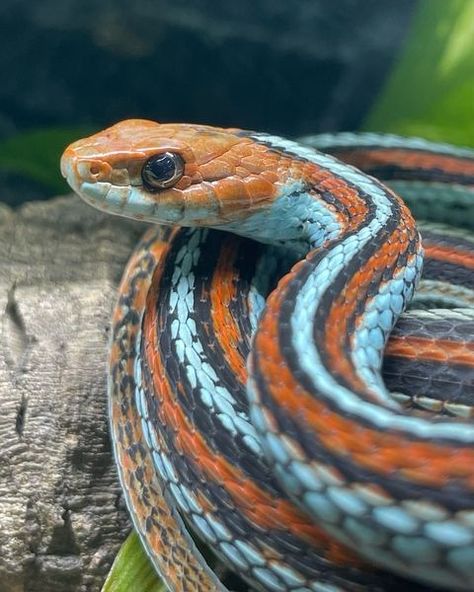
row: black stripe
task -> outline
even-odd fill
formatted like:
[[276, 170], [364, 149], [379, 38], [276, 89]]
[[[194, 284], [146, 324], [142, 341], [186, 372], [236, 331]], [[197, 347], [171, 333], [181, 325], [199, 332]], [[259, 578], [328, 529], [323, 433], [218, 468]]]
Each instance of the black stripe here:
[[[216, 231], [209, 231], [206, 238], [201, 244], [202, 253], [196, 266], [193, 270], [195, 278], [195, 286], [194, 297], [195, 307], [189, 317], [196, 323], [197, 331], [205, 356], [210, 362], [217, 374], [221, 385], [226, 387], [237, 400], [239, 409], [246, 413], [248, 412], [248, 404], [244, 384], [236, 384], [237, 380], [217, 337], [212, 320], [210, 293], [212, 289], [212, 282], [219, 256], [225, 242], [232, 241], [233, 246], [238, 252], [237, 261], [235, 267], [237, 280], [236, 295], [230, 306], [239, 325], [240, 333], [242, 337], [237, 346], [237, 351], [244, 365], [250, 350], [249, 338], [251, 333], [250, 326], [247, 326], [249, 315], [247, 295], [249, 291], [251, 278], [254, 274], [255, 259], [260, 255], [258, 243], [256, 247], [257, 251], [255, 258], [250, 256], [249, 243], [239, 237]], [[246, 268], [239, 266], [243, 259], [247, 260]], [[183, 236], [180, 246], [186, 244], [188, 238]], [[170, 269], [174, 268], [174, 262], [170, 261]], [[163, 300], [165, 305], [167, 299], [166, 296]]]
[[422, 396], [439, 401], [455, 404], [474, 406], [474, 366], [439, 361], [425, 360], [418, 356], [413, 358], [398, 356], [385, 356], [382, 371], [384, 382], [389, 390], [412, 395]]
[[[413, 356], [407, 355], [395, 355], [385, 356], [382, 370], [384, 379], [389, 389], [412, 395], [426, 396], [437, 400], [466, 405], [474, 405], [474, 359], [472, 364], [450, 362], [448, 355], [445, 360], [436, 360], [424, 359], [413, 344]], [[447, 318], [423, 315], [418, 316], [415, 311], [409, 315], [404, 316], [400, 319], [390, 337], [405, 339], [406, 345], [410, 346], [410, 339], [446, 340], [455, 344], [471, 343], [474, 332], [474, 320], [453, 317]]]
[[[458, 250], [460, 249], [464, 252], [474, 254], [474, 240], [470, 240], [462, 236], [445, 233], [441, 230], [437, 231], [436, 229], [426, 229], [422, 227], [421, 230], [421, 234], [423, 241], [431, 246], [435, 246], [437, 245], [445, 247], [450, 247], [454, 250]], [[453, 227], [446, 227], [448, 231]]]
[[[349, 262], [341, 271], [323, 295], [313, 320], [313, 340], [320, 345], [325, 343], [324, 330], [328, 313], [333, 303], [339, 296], [350, 279], [378, 250], [390, 237], [399, 224], [400, 214], [398, 202], [394, 201], [394, 214], [387, 223]], [[279, 340], [280, 348], [292, 373], [301, 383], [308, 392], [314, 392], [313, 382], [301, 368], [298, 357], [291, 344], [291, 330], [285, 321], [293, 315], [297, 297], [300, 287], [319, 264], [327, 255], [322, 249], [309, 263], [309, 267], [303, 274], [299, 274], [285, 294], [285, 306], [281, 308], [279, 316]], [[369, 298], [377, 293], [381, 282], [390, 279], [393, 274], [393, 269], [385, 269], [380, 271], [368, 293], [361, 294], [359, 302], [349, 323], [346, 338], [346, 347], [349, 348], [349, 341], [354, 329], [355, 320], [363, 311]], [[368, 202], [368, 215], [362, 225], [367, 226], [376, 217], [376, 210], [370, 201], [370, 197], [365, 194], [364, 199]], [[328, 368], [331, 360], [326, 350], [322, 347], [319, 352], [323, 366]], [[353, 388], [350, 382], [344, 375], [337, 375], [338, 382], [347, 388]], [[349, 234], [331, 244], [331, 249], [344, 242], [349, 236]], [[351, 234], [356, 235], [362, 227], [358, 227]]]
[[[184, 366], [180, 363], [172, 337], [172, 323], [177, 317], [177, 311], [170, 312], [171, 279], [175, 266], [176, 255], [181, 247], [189, 241], [192, 230], [182, 230], [173, 242], [164, 270], [159, 288], [159, 297], [156, 304], [158, 324], [155, 328], [160, 351], [156, 354], [164, 361], [166, 377], [178, 404], [189, 421], [202, 436], [211, 450], [239, 468], [262, 488], [273, 494], [279, 490], [275, 480], [262, 457], [257, 457], [246, 443], [239, 431], [235, 436], [224, 427], [218, 416], [218, 411], [209, 409], [202, 401], [199, 384], [195, 388], [190, 383]], [[202, 325], [206, 323], [206, 338], [201, 340], [204, 353], [217, 375], [218, 379], [217, 385], [228, 387], [235, 400], [235, 411], [243, 418], [248, 418], [248, 404], [245, 385], [237, 381], [229, 366], [211, 327], [209, 292], [212, 274], [217, 262], [221, 241], [226, 239], [225, 233], [209, 233], [204, 252], [194, 270], [195, 280], [194, 298], [197, 308], [189, 315], [196, 323], [198, 335], [204, 333]], [[159, 429], [166, 437], [168, 446], [172, 449], [173, 435], [165, 426], [158, 425], [158, 404], [150, 382], [150, 389], [145, 392], [148, 404], [153, 410], [152, 421], [155, 429]], [[245, 300], [249, 287], [242, 276], [241, 297]], [[142, 361], [146, 359], [143, 340], [141, 346]], [[251, 247], [249, 242], [241, 241], [243, 249]]]
[[[474, 185], [474, 176], [460, 173], [452, 173], [441, 168], [422, 169], [420, 168], [412, 168], [399, 163], [395, 164], [381, 164], [373, 163], [368, 157], [366, 166], [357, 161], [357, 166], [366, 173], [384, 181], [389, 180], [412, 180], [464, 185], [469, 186]], [[375, 145], [373, 146], [355, 146], [351, 145], [346, 147], [340, 146], [331, 146], [323, 148], [323, 152], [328, 153], [338, 158], [344, 162], [352, 163], [354, 158], [360, 157], [360, 154], [376, 150], [378, 152], [391, 152], [395, 150], [402, 150], [408, 153], [419, 154], [423, 156], [428, 154], [436, 157], [447, 158], [453, 158], [460, 162], [464, 162], [468, 165], [472, 165], [474, 159], [469, 157], [465, 157], [434, 151], [423, 150], [407, 147], [383, 147]]]
[[408, 337], [434, 339], [446, 339], [455, 342], [459, 342], [472, 343], [474, 332], [474, 318], [455, 317], [455, 314], [444, 318], [441, 313], [434, 311], [428, 314], [421, 311], [414, 310], [400, 318], [396, 326], [391, 334], [394, 337]]
[[[292, 373], [308, 393], [314, 393], [314, 386], [312, 381], [299, 365], [299, 361], [289, 339], [290, 331], [288, 320], [293, 313], [297, 294], [300, 288], [325, 254], [321, 252], [310, 261], [306, 261], [305, 265], [300, 271], [294, 281], [287, 289], [284, 301], [280, 311], [279, 322], [279, 337], [280, 349]], [[471, 341], [474, 333], [474, 328], [471, 323], [464, 321], [457, 324], [457, 329], [460, 339]], [[286, 423], [287, 415], [273, 401], [270, 405], [278, 423], [282, 425]], [[433, 439], [437, 444], [442, 445], [471, 446], [455, 440], [439, 439]], [[371, 429], [379, 429], [364, 417], [358, 417], [357, 421], [362, 425]], [[340, 412], [339, 408], [335, 402], [326, 399], [325, 405], [334, 412]], [[415, 442], [422, 440], [415, 435], [403, 432], [403, 437]], [[327, 315], [321, 315], [322, 319], [314, 322], [315, 331], [321, 331], [320, 327]], [[303, 426], [291, 426], [293, 436], [298, 440], [298, 431], [303, 430]], [[349, 277], [356, 270], [357, 266], [353, 261], [351, 269], [347, 268]], [[349, 387], [344, 377], [338, 377], [339, 383], [344, 386]], [[252, 356], [255, 364], [258, 352], [253, 352]], [[429, 330], [436, 330], [434, 320]], [[324, 350], [319, 352], [324, 364]], [[313, 446], [309, 445], [306, 453], [310, 454]], [[439, 327], [436, 334], [441, 339], [441, 331]], [[400, 431], [392, 430], [390, 432], [397, 435]], [[335, 294], [326, 297], [331, 301]], [[453, 324], [449, 323], [449, 327], [453, 330]], [[355, 393], [361, 397], [365, 393]], [[336, 296], [341, 292], [335, 289]], [[406, 323], [404, 319], [398, 322]], [[388, 268], [387, 273], [392, 273]], [[323, 339], [319, 335], [317, 339]]]
[[[414, 147], [407, 144], [402, 146], [398, 145], [386, 146], [379, 144], [357, 144], [352, 142], [347, 144], [340, 143], [332, 145], [328, 145], [323, 148], [319, 148], [317, 149], [331, 154], [336, 151], [351, 152], [351, 151], [360, 153], [372, 151], [383, 152], [401, 151], [409, 153], [417, 153], [423, 155], [429, 155], [452, 158], [470, 164], [474, 161], [474, 150], [473, 152], [473, 156], [462, 156], [437, 149], [435, 144], [432, 150], [428, 146], [425, 148]], [[410, 140], [410, 138], [399, 137], [402, 139]]]
[[427, 258], [424, 263], [422, 277], [426, 280], [430, 280], [443, 281], [451, 284], [454, 286], [461, 286], [468, 289], [474, 290], [474, 274], [473, 270], [460, 265], [437, 259]]
[[[453, 184], [469, 186], [474, 185], [474, 176], [470, 176], [457, 173], [449, 173], [440, 168], [420, 169], [422, 168], [411, 169], [393, 165], [388, 165], [384, 166], [380, 165], [366, 166], [360, 167], [360, 163], [358, 165], [365, 173], [375, 177], [383, 181], [387, 181], [400, 180], [411, 181], [434, 182], [446, 184]], [[346, 160], [343, 156], [341, 160]]]
[[[393, 471], [389, 479], [380, 474], [362, 467], [355, 463], [342, 451], [340, 455], [332, 453], [326, 449], [314, 431], [302, 421], [291, 414], [273, 414], [278, 423], [279, 431], [298, 441], [309, 460], [319, 462], [331, 467], [340, 472], [349, 484], [373, 484], [379, 487], [395, 499], [402, 499], [427, 500], [448, 508], [453, 512], [472, 509], [474, 502], [474, 492], [463, 488], [461, 484], [453, 481], [442, 489], [435, 487], [431, 488], [408, 480]], [[256, 382], [262, 406], [266, 408], [275, 409], [275, 403], [263, 376], [257, 358], [253, 356], [254, 371], [253, 375]], [[356, 422], [364, 426], [364, 421], [357, 417]]]
[[[269, 134], [253, 132], [243, 130], [237, 134], [241, 137], [248, 137], [268, 148], [270, 152], [304, 163], [309, 163], [319, 169], [325, 169], [324, 165], [319, 164], [310, 159], [304, 157], [297, 153], [290, 150], [286, 147], [275, 144], [269, 139]], [[301, 193], [308, 193], [314, 195], [315, 199], [321, 200], [335, 208], [345, 219], [349, 218], [350, 213], [347, 207], [335, 196], [330, 192], [319, 187], [306, 182], [304, 187], [295, 196], [295, 197]], [[335, 177], [339, 179], [350, 187], [357, 191], [357, 188], [349, 183], [344, 177], [331, 173]], [[302, 149], [313, 150], [317, 155], [319, 151], [309, 145], [302, 145]], [[346, 164], [341, 161], [339, 164]], [[302, 179], [303, 183], [306, 180]]]
[[[324, 556], [325, 547], [314, 547], [291, 533], [285, 524], [281, 524], [281, 529], [262, 529], [251, 521], [235, 507], [233, 499], [222, 484], [208, 476], [204, 479], [199, 467], [193, 461], [192, 457], [177, 454], [173, 433], [165, 424], [159, 424], [159, 430], [165, 440], [166, 453], [179, 477], [181, 483], [191, 491], [205, 496], [213, 506], [213, 515], [231, 531], [233, 540], [251, 541], [264, 556], [272, 548], [284, 561], [307, 579], [306, 586], [312, 580], [321, 581], [340, 585], [347, 589], [363, 592], [368, 586], [389, 592], [401, 592], [406, 589], [407, 583], [404, 579], [382, 571], [363, 571], [355, 568], [328, 563]], [[143, 378], [143, 386], [148, 390], [153, 387], [150, 372], [145, 363]], [[255, 581], [252, 571], [239, 568], [239, 574], [250, 582]], [[280, 489], [273, 494], [275, 501], [288, 499]], [[416, 586], [412, 589], [423, 592], [428, 590], [422, 586]], [[158, 417], [158, 408], [152, 410], [152, 417]], [[224, 559], [217, 546], [214, 551]], [[172, 496], [167, 482], [168, 493]], [[189, 522], [189, 516], [184, 518]], [[266, 466], [266, 471], [271, 470]]]
[[[289, 365], [296, 376], [300, 371], [299, 364], [290, 345], [290, 329], [284, 318], [290, 318], [291, 314], [287, 316], [288, 311], [293, 310], [293, 306], [299, 286], [306, 280], [311, 272], [310, 268], [300, 269], [297, 280], [293, 281], [286, 298], [280, 311], [279, 335], [280, 347], [288, 359]], [[398, 200], [394, 199], [392, 194], [382, 184], [378, 183], [380, 189], [382, 189], [393, 205], [394, 215], [386, 226], [380, 230], [379, 235], [368, 244], [364, 250], [364, 256], [368, 257], [375, 251], [374, 244], [382, 244], [387, 237], [396, 227], [400, 218], [400, 206]], [[334, 297], [334, 292], [338, 293], [347, 282], [346, 271], [351, 270], [350, 275], [357, 270], [365, 259], [361, 256], [354, 257], [348, 267], [341, 271], [338, 277], [326, 292], [325, 297], [331, 302]], [[256, 134], [243, 131], [242, 135], [248, 136], [265, 145], [277, 153], [289, 156], [303, 162], [313, 162], [282, 146], [275, 145], [272, 141], [266, 141], [266, 134]], [[367, 214], [363, 226], [368, 225], [374, 218], [376, 214], [376, 208], [370, 196], [342, 176], [333, 173], [334, 176], [358, 193], [365, 203]], [[346, 208], [330, 192], [325, 192], [325, 196], [317, 194], [329, 203], [347, 212]], [[313, 269], [324, 257], [326, 253], [322, 250], [318, 253], [313, 254], [311, 265]], [[315, 336], [324, 326], [317, 314], [313, 324]], [[357, 233], [360, 228], [346, 234], [340, 241], [335, 241], [331, 244], [332, 248], [350, 236]], [[389, 280], [393, 274], [393, 270], [384, 270], [380, 281]], [[320, 305], [318, 309], [319, 316], [327, 316], [328, 306]], [[362, 299], [356, 314], [360, 314], [364, 306], [364, 302]], [[340, 381], [348, 386], [345, 378], [341, 376]], [[346, 337], [346, 344], [350, 340], [351, 331]], [[355, 321], [355, 317], [350, 321], [353, 326]], [[399, 265], [404, 264], [400, 260]], [[313, 163], [316, 167], [320, 165]], [[373, 178], [372, 182], [377, 183]], [[376, 290], [374, 286], [374, 295]]]
[[141, 311], [135, 310], [134, 302], [138, 289], [137, 284], [150, 277], [157, 263], [149, 249], [156, 240], [167, 241], [173, 229], [166, 227], [157, 227], [152, 231], [148, 231], [139, 242], [134, 251], [134, 256], [139, 253], [140, 257], [139, 264], [132, 271], [133, 275], [128, 280], [126, 292], [120, 291], [117, 305], [120, 309], [120, 320], [112, 326], [113, 334], [113, 344], [120, 349], [120, 359], [108, 370], [111, 374], [115, 397], [120, 401], [120, 405], [123, 415], [128, 414], [130, 406], [135, 408], [135, 400], [133, 395], [135, 387], [134, 377], [124, 372], [121, 364], [135, 356], [135, 337], [131, 338], [131, 334], [137, 327], [141, 321]]

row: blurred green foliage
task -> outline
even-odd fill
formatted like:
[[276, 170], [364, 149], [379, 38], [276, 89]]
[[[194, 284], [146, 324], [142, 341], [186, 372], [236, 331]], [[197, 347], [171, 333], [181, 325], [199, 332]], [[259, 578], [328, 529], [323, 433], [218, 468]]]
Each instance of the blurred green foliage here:
[[161, 583], [158, 580], [153, 567], [141, 545], [138, 535], [133, 532], [129, 536], [121, 548], [117, 556], [107, 579], [102, 589], [102, 592], [166, 592], [166, 587]]
[[22, 133], [6, 139], [0, 142], [0, 170], [21, 175], [45, 186], [53, 195], [71, 191], [59, 172], [59, 159], [65, 147], [73, 141], [93, 133], [90, 127], [80, 127], [39, 129]]
[[420, 4], [402, 56], [395, 68], [380, 98], [377, 102], [364, 127], [371, 130], [397, 133], [403, 135], [415, 135], [434, 140], [444, 141], [474, 147], [474, 0], [423, 0]]

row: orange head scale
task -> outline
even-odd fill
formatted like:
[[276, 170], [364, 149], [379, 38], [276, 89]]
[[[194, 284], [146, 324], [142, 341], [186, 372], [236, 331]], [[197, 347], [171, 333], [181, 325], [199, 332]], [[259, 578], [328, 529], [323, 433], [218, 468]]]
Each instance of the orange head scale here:
[[[240, 130], [190, 124], [163, 124], [139, 119], [123, 121], [103, 131], [69, 145], [61, 158], [61, 170], [71, 187], [88, 203], [102, 210], [131, 218], [172, 225], [216, 227], [251, 236], [264, 242], [306, 243], [313, 242], [309, 236], [302, 236], [307, 228], [313, 235], [316, 229], [304, 224], [303, 218], [308, 217], [308, 204], [316, 205], [313, 179], [315, 163], [285, 151], [286, 147], [298, 145], [279, 138]], [[319, 201], [319, 234], [327, 221], [335, 229], [337, 215], [329, 204]], [[317, 154], [309, 149], [301, 148], [311, 154]]]

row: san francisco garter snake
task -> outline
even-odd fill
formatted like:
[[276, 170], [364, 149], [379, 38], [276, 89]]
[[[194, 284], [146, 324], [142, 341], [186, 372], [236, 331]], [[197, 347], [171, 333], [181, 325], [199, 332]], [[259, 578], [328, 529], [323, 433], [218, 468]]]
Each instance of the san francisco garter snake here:
[[[111, 213], [163, 224], [149, 230], [135, 251], [124, 274], [113, 319], [109, 374], [111, 430], [120, 477], [131, 516], [148, 552], [171, 591], [227, 590], [207, 564], [192, 537], [198, 537], [255, 589], [282, 592], [358, 590], [424, 590], [431, 585], [463, 590], [474, 590], [474, 426], [471, 419], [474, 390], [474, 239], [474, 151], [394, 136], [341, 134], [307, 137], [302, 144], [266, 134], [204, 126], [128, 120], [69, 146], [62, 157], [62, 171], [72, 188], [91, 205]], [[369, 174], [395, 187], [418, 216], [437, 223], [422, 227], [423, 247], [410, 211], [392, 190]], [[415, 292], [425, 251], [423, 279], [409, 312], [402, 313]], [[438, 224], [452, 221], [458, 228]]]

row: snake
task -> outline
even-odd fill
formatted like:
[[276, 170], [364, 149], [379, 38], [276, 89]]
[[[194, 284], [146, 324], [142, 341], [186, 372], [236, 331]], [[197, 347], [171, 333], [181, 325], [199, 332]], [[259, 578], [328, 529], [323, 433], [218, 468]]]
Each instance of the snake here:
[[108, 213], [150, 223], [124, 270], [112, 319], [108, 372], [110, 428], [117, 468], [130, 517], [155, 568], [171, 592], [230, 591], [243, 584], [253, 590], [276, 592], [316, 592], [474, 589], [474, 194], [474, 150], [389, 134], [341, 133], [307, 136], [296, 141], [265, 133], [197, 124], [173, 124], [131, 118], [66, 147], [60, 169], [73, 190], [89, 204]]

